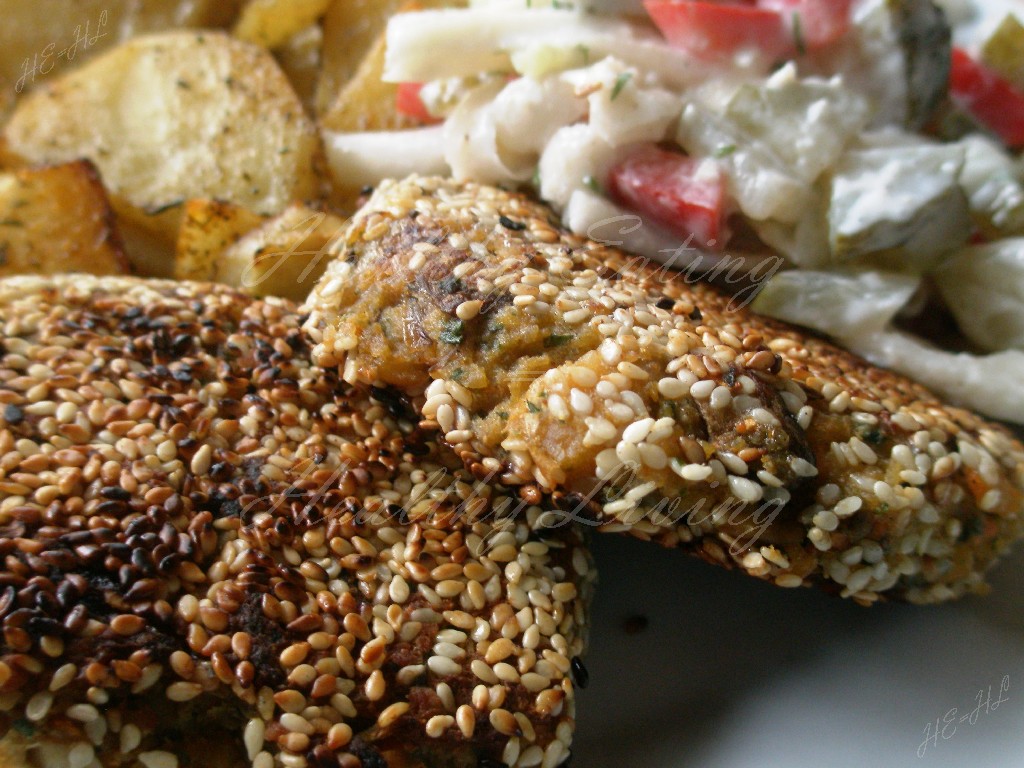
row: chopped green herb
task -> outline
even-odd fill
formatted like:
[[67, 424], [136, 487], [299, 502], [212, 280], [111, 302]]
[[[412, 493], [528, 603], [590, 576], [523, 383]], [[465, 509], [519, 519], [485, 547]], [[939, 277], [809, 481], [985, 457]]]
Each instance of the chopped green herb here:
[[448, 275], [441, 280], [439, 284], [439, 288], [442, 293], [447, 294], [457, 293], [463, 289], [463, 286], [459, 278], [452, 275]]
[[443, 342], [450, 344], [458, 345], [463, 341], [465, 329], [463, 321], [458, 319], [453, 319], [446, 322], [439, 338]]
[[633, 74], [630, 72], [622, 72], [617, 78], [610, 94], [610, 100], [614, 101], [619, 95], [632, 78]]
[[24, 225], [23, 221], [8, 218], [6, 219], [0, 220], [0, 226], [15, 227], [23, 227]]
[[545, 348], [554, 348], [562, 346], [573, 339], [573, 334], [553, 334], [547, 337], [546, 337], [543, 344]]
[[496, 334], [504, 330], [504, 325], [500, 323], [490, 323], [486, 329], [486, 333], [491, 334]]
[[797, 51], [800, 56], [805, 55], [807, 51], [803, 32], [801, 14], [795, 11], [792, 16], [792, 32]]
[[541, 183], [541, 178], [539, 166], [536, 167], [532, 176], [531, 181], [532, 185], [539, 190]]
[[737, 150], [737, 146], [734, 144], [728, 144], [719, 147], [714, 153], [715, 158], [721, 158], [726, 157], [732, 154]]
[[498, 416], [502, 419], [506, 421], [509, 417], [509, 414], [505, 411], [497, 411]]
[[590, 48], [583, 44], [578, 44], [576, 48], [580, 53], [582, 57], [584, 64], [589, 65], [590, 61]]
[[586, 175], [583, 179], [583, 184], [593, 191], [599, 193], [602, 191], [596, 179], [591, 175]]
[[36, 727], [29, 721], [23, 718], [20, 718], [13, 721], [12, 726], [18, 733], [27, 738], [31, 738], [35, 736], [36, 732]]
[[569, 9], [573, 8], [573, 4], [570, 2], [565, 2], [562, 0], [552, 0], [551, 5], [552, 8], [561, 10], [565, 9]]
[[451, 379], [457, 382], [461, 381], [464, 375], [464, 370], [461, 368], [456, 368], [451, 374]]
[[541, 408], [533, 403], [532, 401], [527, 400], [527, 405], [530, 413], [536, 414], [541, 412]]

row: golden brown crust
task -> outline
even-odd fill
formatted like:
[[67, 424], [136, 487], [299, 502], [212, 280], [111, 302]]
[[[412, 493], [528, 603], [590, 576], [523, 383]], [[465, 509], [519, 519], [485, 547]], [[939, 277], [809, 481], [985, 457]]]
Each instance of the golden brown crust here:
[[816, 580], [863, 603], [887, 594], [929, 603], [983, 588], [982, 572], [1023, 531], [1024, 448], [1002, 428], [936, 399], [928, 390], [793, 327], [755, 315], [709, 286], [688, 284], [682, 276], [558, 230], [550, 210], [523, 197], [483, 186], [431, 178], [384, 183], [339, 240], [336, 259], [307, 303], [317, 363], [339, 368], [347, 382], [396, 387], [412, 399], [426, 427], [439, 429], [476, 475], [523, 485], [528, 498], [549, 492], [594, 525], [693, 549], [708, 560], [734, 566], [785, 587]]
[[341, 764], [347, 768], [473, 768], [481, 760], [556, 766], [566, 758], [574, 721], [572, 663], [583, 648], [592, 569], [578, 532], [561, 517], [474, 478], [409, 420], [401, 397], [349, 391], [334, 372], [311, 365], [300, 317], [287, 301], [257, 300], [217, 285], [78, 276], [0, 280], [0, 516], [0, 694], [6, 698], [0, 725], [78, 765], [133, 763], [144, 752], [149, 768], [205, 766], [204, 734], [252, 766]]

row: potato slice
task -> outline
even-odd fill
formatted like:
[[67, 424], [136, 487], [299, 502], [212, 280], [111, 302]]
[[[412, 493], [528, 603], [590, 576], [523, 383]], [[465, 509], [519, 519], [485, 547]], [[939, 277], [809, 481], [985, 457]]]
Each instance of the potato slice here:
[[293, 205], [279, 216], [269, 220], [227, 247], [217, 262], [216, 280], [241, 288], [257, 296], [279, 296], [299, 301], [304, 300], [330, 260], [329, 245], [339, 236], [345, 221], [340, 217], [301, 205]]
[[153, 235], [164, 248], [156, 257], [129, 249], [129, 255], [144, 274], [170, 275], [180, 211], [154, 221], [152, 215], [193, 198], [219, 199], [264, 214], [276, 214], [292, 201], [316, 198], [320, 187], [315, 167], [319, 146], [316, 131], [283, 73], [268, 51], [217, 32], [177, 32], [133, 39], [32, 93], [22, 100], [4, 131], [10, 151], [33, 162], [61, 162], [84, 157], [98, 165], [105, 184], [117, 198], [117, 210], [126, 220], [126, 231], [134, 229]]
[[344, 132], [356, 132], [386, 130], [398, 130], [419, 126], [419, 122], [396, 111], [396, 98], [398, 86], [392, 83], [386, 83], [381, 80], [384, 67], [386, 44], [384, 32], [382, 32], [350, 81], [342, 88], [333, 104], [321, 117], [321, 126], [328, 130]]
[[309, 114], [314, 114], [316, 89], [321, 67], [323, 36], [321, 26], [312, 25], [294, 35], [274, 52], [275, 57]]
[[376, 45], [386, 26], [388, 19], [400, 10], [466, 6], [467, 0], [421, 0], [414, 4], [406, 0], [334, 0], [323, 19], [324, 43], [323, 67], [318, 85], [316, 102], [318, 113], [322, 115], [331, 110], [339, 98], [339, 93], [355, 75]]
[[243, 235], [259, 226], [266, 218], [236, 205], [213, 200], [198, 199], [187, 201], [184, 206], [183, 216], [178, 236], [173, 276], [177, 279], [188, 280], [216, 281], [218, 277], [218, 265], [224, 251]]
[[313, 24], [326, 12], [332, 0], [250, 0], [243, 9], [233, 32], [238, 38], [273, 49], [279, 47], [294, 35]]
[[29, 91], [35, 85], [60, 75], [101, 51], [139, 34], [181, 27], [222, 27], [231, 23], [237, 13], [239, 0], [80, 0], [46, 0], [32, 3], [0, 0], [0, 13], [4, 22], [0, 27], [0, 109], [18, 93]]
[[150, 211], [196, 197], [226, 200], [261, 213], [276, 213], [294, 200], [315, 197], [319, 187], [313, 164], [318, 150], [316, 131], [283, 73], [267, 51], [218, 32], [177, 32], [133, 39], [24, 98], [3, 133], [12, 151], [34, 162], [58, 162], [85, 156], [96, 163], [107, 186], [131, 204]]
[[128, 272], [128, 264], [114, 222], [114, 215], [94, 167], [85, 160], [63, 165], [39, 168], [26, 168], [0, 174], [0, 276], [25, 273], [50, 274], [65, 272], [87, 272], [97, 274], [122, 274]]

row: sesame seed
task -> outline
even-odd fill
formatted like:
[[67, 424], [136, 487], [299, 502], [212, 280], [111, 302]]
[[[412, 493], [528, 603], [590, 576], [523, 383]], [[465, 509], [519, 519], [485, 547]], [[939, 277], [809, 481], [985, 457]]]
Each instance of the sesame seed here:
[[456, 315], [460, 320], [467, 321], [474, 319], [479, 313], [484, 303], [479, 300], [468, 300], [459, 304], [456, 309]]
[[700, 380], [693, 384], [690, 389], [690, 393], [693, 398], [700, 400], [708, 399], [717, 386], [715, 382], [710, 380]]
[[712, 391], [710, 397], [710, 404], [713, 409], [720, 410], [727, 408], [732, 404], [732, 395], [728, 387], [722, 386], [717, 386]]
[[427, 666], [433, 674], [443, 677], [454, 676], [459, 674], [461, 670], [461, 666], [454, 660], [445, 656], [434, 656], [428, 657]]
[[141, 763], [144, 768], [178, 768], [178, 758], [170, 752], [162, 751], [149, 751], [137, 754], [137, 760]]
[[746, 478], [730, 475], [728, 480], [730, 491], [739, 499], [746, 502], [754, 502], [758, 501], [762, 498], [763, 492], [762, 488], [756, 483]]

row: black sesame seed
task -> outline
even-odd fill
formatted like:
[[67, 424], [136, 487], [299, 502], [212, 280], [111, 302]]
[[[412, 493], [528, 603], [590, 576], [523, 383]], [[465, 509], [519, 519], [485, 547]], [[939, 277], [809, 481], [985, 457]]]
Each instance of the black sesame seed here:
[[526, 229], [526, 223], [515, 221], [503, 215], [498, 218], [501, 225], [507, 229], [513, 231], [522, 231]]
[[584, 689], [588, 687], [589, 683], [589, 673], [579, 656], [574, 656], [571, 661], [571, 670], [573, 678], [579, 688]]
[[128, 491], [118, 486], [109, 486], [101, 489], [100, 493], [104, 498], [121, 501], [127, 501], [132, 498], [132, 494]]
[[24, 420], [24, 414], [21, 408], [13, 404], [7, 404], [4, 409], [4, 418], [8, 424], [14, 425], [19, 424]]

